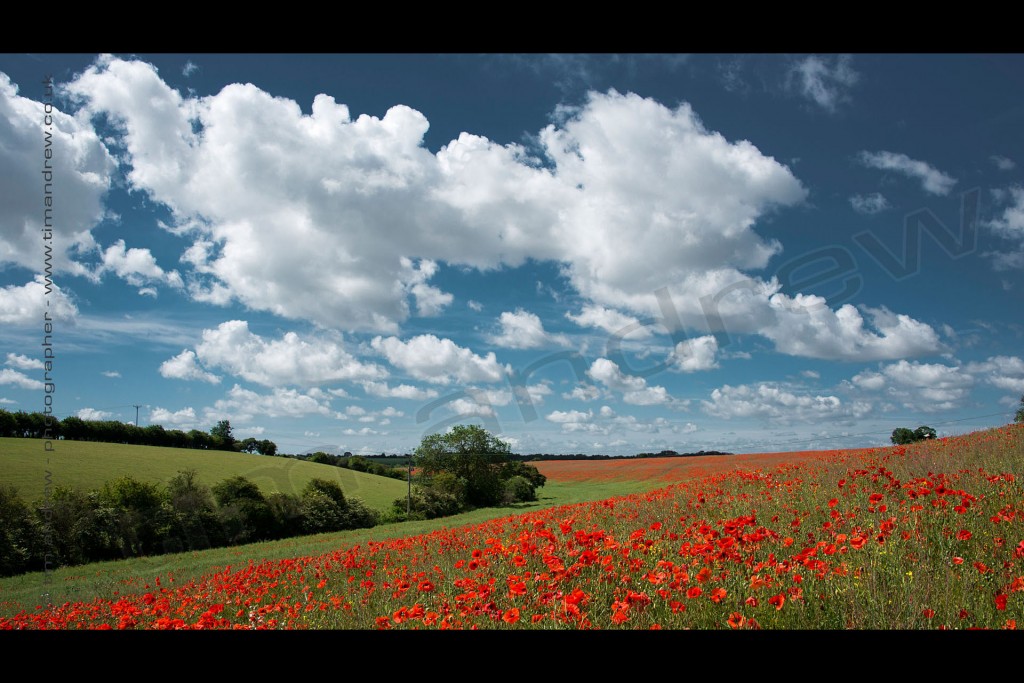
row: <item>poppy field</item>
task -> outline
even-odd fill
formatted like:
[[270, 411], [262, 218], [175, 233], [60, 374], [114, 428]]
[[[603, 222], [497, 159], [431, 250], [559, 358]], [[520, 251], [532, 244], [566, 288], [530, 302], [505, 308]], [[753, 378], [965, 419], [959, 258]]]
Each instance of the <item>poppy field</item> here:
[[549, 479], [611, 476], [656, 478], [660, 487], [644, 493], [536, 510], [411, 537], [361, 543], [317, 555], [247, 563], [184, 582], [171, 575], [136, 577], [118, 595], [36, 609], [0, 619], [0, 629], [645, 629], [1015, 629], [1024, 617], [1024, 424], [897, 447], [765, 456], [722, 456], [540, 464]]

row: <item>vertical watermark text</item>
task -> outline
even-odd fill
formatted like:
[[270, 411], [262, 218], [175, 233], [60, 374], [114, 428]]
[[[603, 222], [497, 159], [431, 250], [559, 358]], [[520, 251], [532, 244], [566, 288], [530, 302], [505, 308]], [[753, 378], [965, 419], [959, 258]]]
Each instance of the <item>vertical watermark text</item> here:
[[53, 111], [54, 86], [52, 76], [48, 75], [43, 81], [42, 155], [43, 207], [42, 236], [43, 271], [45, 295], [44, 300], [42, 350], [44, 369], [44, 422], [43, 445], [46, 462], [42, 513], [44, 521], [43, 537], [44, 545], [44, 588], [42, 597], [48, 601], [52, 567], [56, 558], [53, 557], [52, 520], [53, 512], [51, 504], [52, 486], [52, 472], [50, 468], [50, 453], [54, 452], [54, 443], [56, 439], [56, 419], [53, 413], [53, 407], [56, 384], [54, 380], [54, 367], [55, 357], [53, 341], [54, 329], [50, 306], [50, 297], [52, 293], [54, 213], [54, 174]]

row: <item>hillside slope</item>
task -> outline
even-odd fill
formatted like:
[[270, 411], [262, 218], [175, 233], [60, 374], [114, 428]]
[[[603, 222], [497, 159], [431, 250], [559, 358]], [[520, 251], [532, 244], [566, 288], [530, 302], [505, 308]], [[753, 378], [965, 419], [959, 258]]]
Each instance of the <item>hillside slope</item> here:
[[89, 442], [63, 441], [54, 442], [54, 451], [46, 453], [40, 439], [0, 438], [0, 483], [14, 485], [23, 499], [33, 501], [43, 498], [49, 470], [51, 486], [64, 485], [83, 490], [99, 488], [106, 482], [126, 474], [142, 481], [164, 483], [181, 470], [195, 469], [202, 483], [211, 486], [230, 477], [241, 475], [255, 482], [265, 494], [277, 492], [298, 494], [310, 479], [321, 478], [338, 482], [347, 496], [358, 496], [372, 508], [385, 509], [395, 499], [405, 496], [407, 484], [402, 481], [332, 466], [285, 458], [229, 452]]

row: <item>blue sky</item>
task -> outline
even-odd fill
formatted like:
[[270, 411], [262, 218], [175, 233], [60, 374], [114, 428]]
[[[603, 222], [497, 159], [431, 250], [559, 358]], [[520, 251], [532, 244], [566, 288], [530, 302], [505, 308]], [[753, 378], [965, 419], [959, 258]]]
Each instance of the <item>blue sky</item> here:
[[[409, 452], [423, 436], [457, 423], [481, 424], [522, 452], [630, 454], [658, 450], [755, 452], [883, 445], [895, 427], [928, 424], [944, 436], [1009, 423], [1024, 391], [1024, 180], [1024, 56], [1013, 54], [386, 55], [5, 54], [0, 61], [0, 408], [43, 410], [43, 314], [52, 317], [54, 413], [133, 421], [203, 431], [228, 418], [238, 438], [272, 439], [286, 454], [322, 449], [360, 453]], [[44, 288], [44, 108], [52, 102], [53, 288]], [[51, 74], [56, 88], [50, 97], [41, 82]]]

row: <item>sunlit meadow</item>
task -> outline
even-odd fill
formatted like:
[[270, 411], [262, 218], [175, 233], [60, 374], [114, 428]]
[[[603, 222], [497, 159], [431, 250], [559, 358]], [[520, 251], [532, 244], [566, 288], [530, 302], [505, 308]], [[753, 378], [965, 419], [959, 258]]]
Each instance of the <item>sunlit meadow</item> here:
[[545, 509], [408, 538], [361, 544], [317, 556], [255, 562], [182, 584], [171, 575], [138, 577], [118, 596], [55, 606], [0, 619], [0, 629], [919, 629], [1016, 628], [1024, 607], [1024, 424], [1002, 428], [902, 447], [782, 455], [629, 460], [618, 462], [540, 463], [548, 478], [650, 477], [666, 484], [647, 493]]

